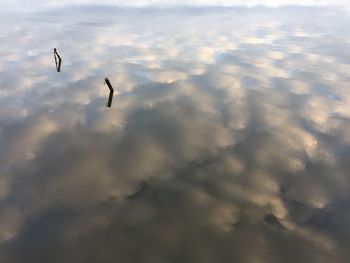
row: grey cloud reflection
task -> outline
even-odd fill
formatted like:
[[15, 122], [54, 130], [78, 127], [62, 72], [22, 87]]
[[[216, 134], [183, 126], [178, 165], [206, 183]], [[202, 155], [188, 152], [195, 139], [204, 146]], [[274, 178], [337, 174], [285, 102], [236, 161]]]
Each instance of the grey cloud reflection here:
[[[0, 262], [157, 262], [345, 262], [349, 261], [349, 215], [346, 209], [350, 199], [348, 192], [350, 107], [345, 70], [348, 65], [323, 49], [317, 54], [317, 44], [340, 32], [336, 22], [322, 12], [310, 10], [310, 18], [302, 17], [297, 27], [277, 11], [256, 10], [256, 19], [251, 20], [253, 11], [240, 12], [229, 9], [222, 13], [207, 11], [194, 17], [182, 13], [154, 16], [131, 12], [130, 17], [139, 17], [131, 23], [126, 16], [117, 18], [107, 13], [104, 28], [87, 26], [78, 19], [95, 19], [87, 10], [77, 19], [72, 10], [65, 22], [71, 27], [46, 24], [48, 35], [44, 35], [33, 26], [39, 19], [51, 19], [50, 15], [32, 15], [19, 24], [5, 44], [11, 50], [0, 66], [2, 77], [0, 99]], [[50, 51], [53, 46], [59, 46], [64, 61], [61, 74], [56, 74]], [[106, 109], [105, 102], [108, 92], [103, 80], [106, 73], [116, 90], [112, 108]], [[348, 32], [343, 32], [341, 43], [333, 43], [340, 55], [350, 36]], [[324, 23], [328, 36], [317, 35], [316, 24]], [[264, 26], [259, 23], [267, 14], [274, 21]], [[15, 55], [17, 50], [30, 50], [30, 56]], [[28, 35], [15, 45], [15, 38], [23, 34]], [[245, 28], [241, 27], [243, 21], [250, 24]], [[186, 28], [175, 27], [177, 21]], [[294, 10], [290, 15], [301, 18]], [[302, 38], [295, 41], [295, 34]], [[294, 31], [301, 27], [302, 33]]]

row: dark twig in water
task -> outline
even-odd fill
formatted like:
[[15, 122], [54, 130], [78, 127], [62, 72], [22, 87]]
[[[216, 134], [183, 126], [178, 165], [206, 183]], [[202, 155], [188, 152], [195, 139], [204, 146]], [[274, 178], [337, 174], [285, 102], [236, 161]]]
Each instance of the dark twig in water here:
[[[56, 67], [57, 72], [60, 72], [62, 59], [61, 58], [59, 54], [57, 52], [56, 48], [54, 48], [54, 55]], [[58, 58], [58, 62], [57, 60]]]
[[112, 103], [113, 96], [114, 90], [108, 78], [106, 76], [105, 81], [105, 82], [109, 88], [110, 91], [108, 100], [107, 107], [111, 107]]

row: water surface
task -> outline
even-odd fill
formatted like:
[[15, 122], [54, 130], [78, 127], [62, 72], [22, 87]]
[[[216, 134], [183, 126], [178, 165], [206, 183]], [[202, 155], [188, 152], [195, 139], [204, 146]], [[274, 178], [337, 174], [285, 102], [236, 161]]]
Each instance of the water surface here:
[[[350, 53], [350, 16], [339, 9], [321, 8], [178, 8], [174, 9], [95, 7], [84, 6], [64, 8], [25, 14], [5, 14], [0, 19], [0, 262], [85, 262], [272, 262], [350, 262], [350, 222], [350, 95], [349, 91]], [[109, 90], [103, 81], [107, 76], [115, 89], [112, 108], [106, 107]], [[56, 48], [62, 58], [61, 73], [56, 71], [52, 48]]]

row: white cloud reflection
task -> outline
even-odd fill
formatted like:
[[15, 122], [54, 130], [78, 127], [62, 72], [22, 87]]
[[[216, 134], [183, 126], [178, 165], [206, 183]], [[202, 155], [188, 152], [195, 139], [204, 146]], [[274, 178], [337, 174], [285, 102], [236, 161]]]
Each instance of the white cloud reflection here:
[[[347, 68], [347, 52], [350, 34], [338, 24], [349, 19], [339, 12], [337, 19], [326, 10], [290, 10], [286, 17], [283, 10], [204, 12], [194, 16], [181, 12], [131, 11], [126, 15], [119, 10], [83, 12], [76, 16], [78, 9], [56, 14], [29, 15], [6, 34], [3, 53], [8, 54], [0, 63], [2, 77], [0, 99], [0, 261], [11, 262], [212, 262], [349, 262], [349, 215], [345, 208], [349, 202], [349, 120], [350, 116]], [[107, 89], [102, 82], [107, 75], [117, 90], [112, 108], [105, 108]], [[63, 58], [62, 73], [56, 74], [51, 49], [57, 47]], [[262, 25], [267, 15], [270, 22]], [[104, 12], [103, 20], [98, 12]]]
[[201, 7], [209, 6], [222, 7], [246, 7], [263, 6], [272, 7], [291, 6], [332, 6], [349, 8], [349, 2], [346, 0], [251, 0], [247, 1], [243, 0], [189, 0], [135, 0], [131, 1], [113, 0], [101, 0], [97, 2], [93, 0], [38, 0], [17, 0], [13, 1], [7, 0], [2, 0], [0, 5], [3, 11], [9, 10], [18, 12], [32, 10], [39, 10], [45, 8], [60, 7], [74, 5], [107, 5], [123, 7], [172, 7], [177, 6], [184, 7], [182, 6]]

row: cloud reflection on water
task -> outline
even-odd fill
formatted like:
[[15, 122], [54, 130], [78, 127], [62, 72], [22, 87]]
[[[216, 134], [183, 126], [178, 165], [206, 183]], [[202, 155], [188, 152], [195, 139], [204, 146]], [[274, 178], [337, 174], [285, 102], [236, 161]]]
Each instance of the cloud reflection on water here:
[[[349, 202], [349, 158], [350, 98], [348, 90], [348, 62], [349, 34], [339, 23], [348, 23], [348, 17], [322, 9], [303, 9], [279, 10], [203, 10], [193, 16], [185, 12], [129, 10], [127, 15], [118, 9], [80, 12], [75, 8], [62, 11], [54, 16], [47, 14], [28, 15], [10, 29], [0, 29], [6, 37], [1, 64], [0, 125], [0, 261], [11, 262], [176, 262], [347, 262], [350, 256], [346, 248], [349, 244], [349, 215], [346, 208]], [[108, 91], [103, 81], [107, 74], [116, 90], [112, 108], [104, 107]], [[51, 54], [52, 47], [58, 47], [63, 60], [62, 73], [56, 74]]]

